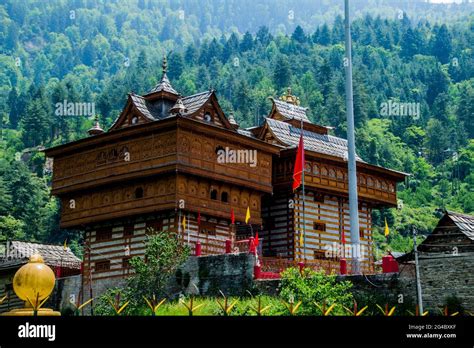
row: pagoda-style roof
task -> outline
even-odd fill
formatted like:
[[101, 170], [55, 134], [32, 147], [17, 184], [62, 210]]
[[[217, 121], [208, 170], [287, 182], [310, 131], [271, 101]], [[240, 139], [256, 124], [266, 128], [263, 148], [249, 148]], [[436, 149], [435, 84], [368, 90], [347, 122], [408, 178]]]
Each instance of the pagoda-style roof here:
[[73, 269], [80, 269], [82, 261], [72, 253], [72, 252], [69, 248], [62, 246], [28, 242], [16, 241], [10, 241], [12, 242], [3, 245], [4, 251], [2, 254], [5, 256], [0, 257], [0, 269], [10, 268], [20, 266], [28, 262], [30, 256], [36, 254], [40, 254], [43, 258], [46, 265], [53, 267], [63, 267]]
[[[348, 155], [347, 140], [327, 134], [322, 134], [305, 129], [303, 129], [304, 143], [306, 150], [331, 156], [347, 159]], [[301, 128], [295, 126], [289, 123], [269, 118], [266, 118], [266, 131], [270, 132], [278, 142], [282, 146], [289, 148], [297, 147], [298, 146], [301, 133]], [[356, 156], [357, 161], [364, 162], [359, 156]]]
[[177, 95], [179, 94], [172, 86], [167, 76], [167, 60], [166, 56], [163, 57], [162, 70], [162, 76], [159, 82], [158, 83], [147, 95], [149, 95], [161, 92], [165, 92], [171, 94]]
[[164, 73], [158, 84], [149, 92], [149, 94], [163, 91], [169, 93], [178, 95], [178, 93], [172, 86], [166, 74], [167, 73]]
[[310, 121], [307, 116], [306, 111], [307, 113], [307, 108], [292, 104], [278, 99], [270, 98], [273, 104], [272, 109], [270, 116], [271, 118], [283, 120], [290, 120], [294, 119], [299, 120], [310, 123]]

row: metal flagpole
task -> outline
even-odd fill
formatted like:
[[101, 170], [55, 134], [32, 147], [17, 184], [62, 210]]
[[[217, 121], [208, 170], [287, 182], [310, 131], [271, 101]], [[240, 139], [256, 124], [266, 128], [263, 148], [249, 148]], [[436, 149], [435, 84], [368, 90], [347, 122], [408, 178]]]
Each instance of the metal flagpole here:
[[302, 156], [302, 197], [303, 203], [302, 201], [303, 219], [303, 260], [307, 259], [306, 258], [306, 238], [305, 217], [305, 171], [304, 150], [304, 146], [303, 125], [303, 120], [301, 117], [301, 132], [302, 142], [303, 148], [301, 152]]
[[352, 64], [351, 53], [351, 36], [349, 12], [349, 0], [345, 0], [345, 51], [346, 55], [344, 63], [346, 74], [346, 82], [345, 86], [346, 96], [347, 129], [348, 147], [348, 165], [349, 197], [350, 219], [350, 226], [352, 249], [352, 274], [361, 274], [360, 263], [360, 247], [359, 224], [358, 203], [357, 180], [356, 168], [355, 147], [354, 117], [353, 108]]
[[181, 217], [181, 209], [179, 209], [178, 226], [178, 234], [179, 238], [183, 237], [183, 242], [184, 240], [184, 233], [182, 237], [181, 234], [181, 229], [182, 231], [181, 224], [182, 224]]
[[189, 212], [188, 210], [188, 215], [186, 227], [187, 227], [187, 237], [188, 247], [190, 244], [190, 227], [189, 229], [190, 225]]
[[415, 227], [413, 227], [413, 237], [414, 249], [415, 261], [416, 279], [417, 291], [417, 295], [419, 310], [420, 315], [423, 315], [423, 310], [422, 293], [421, 282], [419, 268], [418, 252], [417, 248], [416, 239], [417, 232]]

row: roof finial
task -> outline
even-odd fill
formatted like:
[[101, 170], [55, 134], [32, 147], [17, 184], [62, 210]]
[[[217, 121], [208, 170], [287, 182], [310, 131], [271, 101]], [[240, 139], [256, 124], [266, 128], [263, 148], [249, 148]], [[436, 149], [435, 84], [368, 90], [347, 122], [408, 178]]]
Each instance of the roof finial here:
[[291, 87], [288, 87], [287, 90], [287, 94], [280, 97], [280, 101], [281, 100], [287, 103], [295, 105], [299, 105], [300, 103], [299, 97], [292, 95]]
[[94, 118], [94, 126], [87, 131], [90, 136], [96, 135], [104, 133], [104, 131], [101, 127], [99, 123], [99, 116], [96, 114]]
[[167, 60], [166, 53], [163, 57], [162, 68], [163, 75], [167, 73]]

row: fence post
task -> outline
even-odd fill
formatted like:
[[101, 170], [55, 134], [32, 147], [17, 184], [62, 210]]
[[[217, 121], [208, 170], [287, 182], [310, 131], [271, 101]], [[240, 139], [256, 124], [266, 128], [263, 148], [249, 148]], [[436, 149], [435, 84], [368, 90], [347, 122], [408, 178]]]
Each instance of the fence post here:
[[200, 241], [197, 241], [195, 245], [195, 256], [201, 256], [201, 245]]
[[231, 253], [231, 250], [232, 244], [231, 240], [227, 239], [225, 242], [225, 253], [227, 254]]
[[256, 253], [256, 249], [254, 239], [254, 237], [250, 237], [249, 240], [249, 253], [254, 254]]
[[340, 261], [340, 274], [342, 275], [346, 275], [347, 273], [347, 262], [345, 258], [341, 258]]
[[304, 262], [301, 261], [299, 262], [298, 263], [299, 270], [302, 275], [304, 267], [305, 266]]
[[261, 275], [261, 266], [259, 265], [255, 265], [254, 268], [254, 277], [255, 279], [259, 279]]

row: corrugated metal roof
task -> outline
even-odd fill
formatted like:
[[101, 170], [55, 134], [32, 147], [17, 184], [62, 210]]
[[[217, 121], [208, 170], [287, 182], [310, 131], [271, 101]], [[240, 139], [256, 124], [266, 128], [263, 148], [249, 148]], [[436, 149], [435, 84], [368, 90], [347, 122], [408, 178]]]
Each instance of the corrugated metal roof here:
[[473, 240], [474, 240], [474, 216], [459, 213], [450, 211], [447, 211], [446, 213], [459, 229], [469, 238]]
[[[348, 158], [347, 140], [330, 135], [317, 133], [306, 130], [303, 131], [305, 149], [311, 151], [342, 158]], [[295, 127], [288, 123], [268, 118], [266, 118], [266, 122], [275, 136], [288, 147], [298, 147], [301, 132], [300, 128]], [[357, 161], [364, 162], [359, 156], [356, 156]]]
[[294, 119], [301, 120], [301, 119], [306, 122], [310, 123], [310, 121], [307, 116], [306, 114], [307, 108], [292, 104], [279, 100], [271, 98], [278, 112], [283, 116], [288, 119]]
[[0, 268], [8, 268], [14, 265], [20, 265], [27, 262], [30, 256], [36, 254], [40, 254], [43, 258], [46, 265], [53, 266], [60, 266], [75, 269], [80, 269], [82, 261], [73, 254], [69, 248], [64, 249], [64, 246], [42, 244], [36, 243], [17, 241], [12, 241], [6, 245], [6, 249], [4, 253], [5, 256], [0, 257]]

